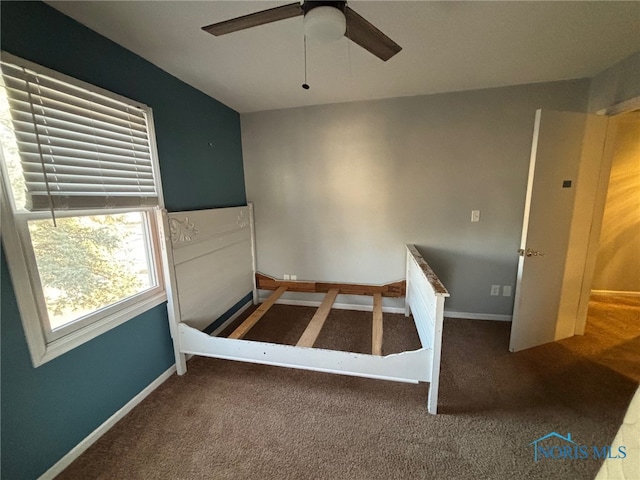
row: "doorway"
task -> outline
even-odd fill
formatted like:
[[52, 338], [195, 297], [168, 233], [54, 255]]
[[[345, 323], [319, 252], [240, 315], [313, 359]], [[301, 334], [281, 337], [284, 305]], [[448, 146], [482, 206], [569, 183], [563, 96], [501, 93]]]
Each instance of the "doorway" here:
[[620, 114], [612, 162], [600, 236], [596, 265], [592, 282], [592, 294], [608, 296], [640, 296], [640, 110]]
[[590, 295], [586, 329], [586, 334], [608, 340], [598, 347], [601, 351], [597, 357], [609, 367], [640, 382], [640, 367], [637, 359], [640, 348], [640, 110], [618, 114], [618, 129], [614, 147], [597, 257]]

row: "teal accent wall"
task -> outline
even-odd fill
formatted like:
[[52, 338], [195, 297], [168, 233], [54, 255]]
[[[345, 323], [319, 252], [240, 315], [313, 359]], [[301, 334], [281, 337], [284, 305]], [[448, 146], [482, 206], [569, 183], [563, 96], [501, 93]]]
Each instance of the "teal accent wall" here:
[[[1, 48], [10, 53], [149, 105], [153, 110], [166, 208], [171, 211], [242, 205], [246, 204], [241, 149], [240, 122], [238, 113], [179, 80], [141, 58], [40, 2], [3, 2], [0, 6]], [[174, 363], [165, 305], [161, 305], [36, 369], [32, 367], [4, 253], [0, 254], [1, 425], [1, 477], [8, 479], [33, 479], [39, 476]]]

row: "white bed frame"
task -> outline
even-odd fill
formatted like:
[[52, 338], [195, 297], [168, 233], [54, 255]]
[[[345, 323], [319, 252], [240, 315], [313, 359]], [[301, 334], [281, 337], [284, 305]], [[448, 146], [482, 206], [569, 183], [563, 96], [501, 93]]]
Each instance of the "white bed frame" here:
[[382, 356], [211, 336], [201, 331], [253, 291], [253, 303], [257, 304], [255, 240], [253, 222], [253, 205], [245, 207], [240, 207], [173, 213], [162, 212], [165, 264], [165, 275], [168, 280], [168, 313], [178, 375], [186, 373], [186, 355], [190, 354], [232, 360], [410, 383], [429, 382], [428, 412], [436, 414], [437, 406], [443, 322], [444, 300], [450, 295], [414, 246], [407, 245], [405, 315], [413, 314], [422, 347], [417, 350]]

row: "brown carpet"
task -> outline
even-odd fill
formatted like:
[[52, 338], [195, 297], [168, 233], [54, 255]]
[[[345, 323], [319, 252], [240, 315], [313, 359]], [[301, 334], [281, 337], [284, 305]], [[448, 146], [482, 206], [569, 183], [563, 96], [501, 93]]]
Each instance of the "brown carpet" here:
[[[596, 301], [585, 337], [577, 337], [515, 354], [508, 352], [509, 323], [446, 319], [444, 334], [439, 416], [430, 416], [426, 410], [427, 385], [408, 385], [197, 357], [189, 362], [187, 375], [169, 379], [57, 477], [61, 479], [554, 479], [593, 479], [601, 463], [595, 460], [533, 460], [532, 441], [552, 431], [571, 436], [582, 445], [608, 445], [614, 437], [640, 378], [640, 305], [619, 306], [616, 314], [601, 314]], [[364, 352], [370, 351], [371, 313], [333, 310], [318, 340], [318, 346]], [[251, 331], [247, 338], [295, 343], [315, 309], [276, 305]], [[385, 314], [384, 354], [418, 346], [414, 326], [401, 315]]]

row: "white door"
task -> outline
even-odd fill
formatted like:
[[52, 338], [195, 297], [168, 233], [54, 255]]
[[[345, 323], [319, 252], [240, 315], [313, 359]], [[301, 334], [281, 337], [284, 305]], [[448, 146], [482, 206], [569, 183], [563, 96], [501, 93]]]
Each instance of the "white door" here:
[[544, 111], [537, 110], [536, 114], [522, 233], [510, 344], [510, 351], [517, 351], [575, 335], [576, 320], [583, 287], [589, 234], [593, 217], [596, 190], [602, 173], [602, 151], [606, 134], [607, 118], [575, 113]]

